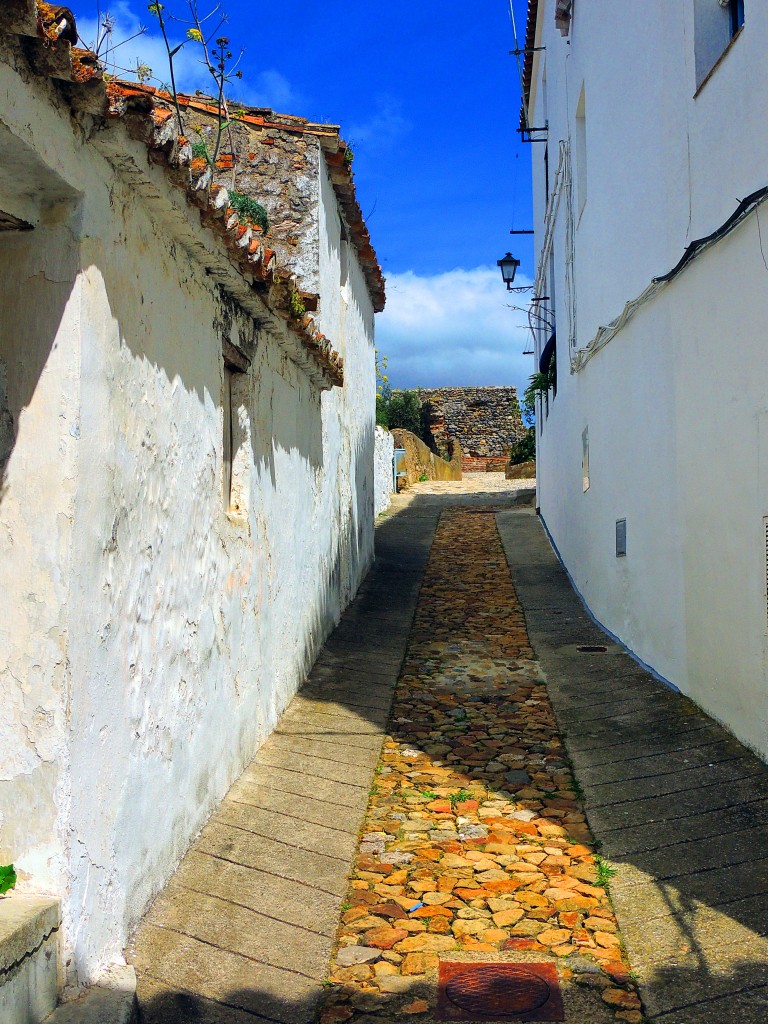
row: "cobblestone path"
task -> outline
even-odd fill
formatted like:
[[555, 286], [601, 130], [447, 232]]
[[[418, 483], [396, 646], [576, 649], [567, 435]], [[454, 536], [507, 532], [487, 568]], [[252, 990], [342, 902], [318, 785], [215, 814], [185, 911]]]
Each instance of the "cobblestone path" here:
[[608, 893], [610, 868], [598, 858], [539, 667], [535, 661], [493, 516], [485, 509], [459, 509], [443, 512], [431, 551], [384, 744], [351, 877], [320, 1022], [434, 1019], [440, 961], [542, 961], [557, 964], [567, 1021], [641, 1023], [640, 1001], [624, 955]]

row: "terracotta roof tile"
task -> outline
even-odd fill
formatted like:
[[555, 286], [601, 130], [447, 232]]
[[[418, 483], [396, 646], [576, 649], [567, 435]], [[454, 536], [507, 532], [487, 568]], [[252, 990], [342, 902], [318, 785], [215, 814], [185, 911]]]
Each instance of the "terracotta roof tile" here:
[[521, 103], [520, 128], [528, 128], [526, 112], [529, 104], [532, 78], [535, 40], [538, 15], [539, 0], [528, 0], [528, 5], [525, 40], [524, 45], [525, 49], [523, 69], [523, 94]]
[[[19, 34], [38, 35], [51, 51], [48, 73], [57, 78], [66, 78], [74, 86], [68, 97], [72, 105], [93, 112], [96, 108], [110, 121], [125, 121], [130, 135], [147, 146], [151, 160], [165, 168], [172, 184], [184, 190], [190, 203], [199, 208], [202, 223], [217, 235], [243, 274], [266, 287], [266, 301], [294, 333], [328, 383], [343, 385], [343, 361], [309, 314], [297, 319], [291, 312], [291, 300], [296, 287], [293, 276], [287, 269], [278, 267], [275, 252], [262, 244], [261, 230], [242, 223], [230, 205], [227, 189], [213, 183], [211, 169], [205, 160], [195, 158], [188, 140], [178, 135], [173, 111], [164, 105], [171, 98], [150, 87], [112, 81], [105, 83], [96, 55], [73, 47], [63, 33], [73, 21], [70, 10], [32, 0], [21, 0], [11, 29]], [[274, 126], [286, 130], [332, 137], [335, 131], [337, 146], [341, 144], [336, 129], [331, 126], [314, 126], [302, 119], [280, 115]], [[246, 115], [267, 124], [266, 111]], [[368, 256], [367, 229], [363, 226], [360, 238]], [[94, 108], [93, 83], [99, 84], [98, 103]], [[179, 97], [185, 106], [198, 102], [188, 97]], [[383, 307], [383, 276], [380, 302]]]

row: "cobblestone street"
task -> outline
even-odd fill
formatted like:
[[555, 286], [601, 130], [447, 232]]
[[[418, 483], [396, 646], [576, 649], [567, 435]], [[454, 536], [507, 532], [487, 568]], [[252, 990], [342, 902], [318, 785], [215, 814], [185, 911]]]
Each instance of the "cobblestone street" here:
[[506, 483], [499, 474], [471, 474], [458, 484], [418, 484], [379, 520], [377, 564], [278, 728], [229, 795], [145, 920], [132, 951], [144, 1021], [201, 1021], [215, 1024], [464, 1020], [563, 1020], [571, 1024], [763, 1024], [768, 1017], [768, 859], [768, 773], [764, 765], [686, 700], [656, 681], [594, 625], [569, 586], [521, 484]]
[[640, 1024], [640, 1003], [621, 951], [617, 924], [608, 899], [606, 866], [598, 859], [547, 694], [544, 678], [532, 650], [493, 516], [487, 508], [443, 512], [434, 541], [393, 706], [392, 721], [374, 783], [331, 976], [335, 988], [321, 1017], [322, 1022], [366, 1019], [383, 1004], [387, 1015], [431, 1015], [437, 996], [439, 959], [489, 962], [503, 952], [559, 960], [568, 1019], [611, 1020]]

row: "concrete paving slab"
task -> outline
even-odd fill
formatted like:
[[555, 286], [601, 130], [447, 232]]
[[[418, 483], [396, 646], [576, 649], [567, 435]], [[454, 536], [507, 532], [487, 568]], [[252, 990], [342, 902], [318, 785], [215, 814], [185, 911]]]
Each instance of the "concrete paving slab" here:
[[360, 812], [357, 806], [344, 806], [273, 790], [263, 785], [256, 786], [239, 779], [231, 788], [226, 799], [291, 816], [323, 826], [331, 824], [335, 829], [355, 834], [359, 823]]
[[[627, 781], [651, 775], [659, 771], [658, 755], [643, 754], [618, 760], [612, 760], [605, 764], [585, 766], [581, 771], [582, 780], [597, 784]], [[716, 743], [704, 743], [699, 746], [667, 751], [663, 767], [670, 771], [685, 770], [692, 768], [705, 766], [726, 759], [727, 755], [741, 754], [740, 749], [734, 740], [726, 740]]]
[[635, 802], [672, 794], [683, 794], [706, 787], [726, 785], [738, 780], [753, 777], [759, 794], [765, 788], [765, 794], [768, 798], [768, 789], [761, 785], [761, 775], [755, 773], [755, 767], [752, 762], [729, 754], [726, 760], [711, 762], [705, 765], [664, 771], [658, 763], [653, 774], [617, 782], [592, 784], [592, 806], [596, 809], [606, 806], [614, 807], [623, 802]]
[[147, 924], [142, 929], [131, 955], [139, 981], [137, 991], [141, 1012], [145, 1012], [142, 983], [143, 976], [158, 982], [173, 990], [192, 993], [202, 998], [286, 1024], [310, 1024], [321, 988], [320, 983], [294, 971], [277, 968], [211, 945], [188, 935]]
[[233, 800], [225, 800], [215, 812], [212, 820], [291, 846], [295, 846], [306, 851], [319, 854], [348, 862], [354, 853], [354, 838], [349, 832], [316, 823], [242, 804]]
[[[677, 818], [669, 821], [655, 822], [653, 830], [649, 832], [647, 825], [611, 831], [609, 843], [612, 857], [661, 849], [679, 843], [681, 828]], [[754, 826], [764, 827], [768, 822], [768, 802], [757, 799], [753, 802], [736, 804], [729, 809], [729, 829], [738, 832]], [[715, 840], [722, 834], [724, 823], [722, 810], [697, 815], [685, 820], [684, 833], [688, 842]]]
[[301, 882], [254, 870], [245, 866], [217, 859], [193, 849], [183, 860], [170, 885], [184, 887], [194, 892], [206, 894], [261, 913], [272, 918], [332, 937], [335, 930], [335, 918], [338, 908], [338, 897]]
[[605, 765], [621, 764], [625, 762], [633, 762], [640, 757], [655, 759], [662, 755], [673, 754], [715, 745], [722, 741], [703, 726], [690, 729], [682, 729], [671, 735], [662, 738], [650, 734], [646, 743], [639, 751], [636, 746], [628, 747], [621, 743], [600, 747], [587, 751], [581, 751], [579, 757], [581, 770], [585, 771]]
[[[634, 801], [604, 805], [590, 809], [590, 820], [603, 837], [605, 843], [609, 842], [610, 832], [632, 825], [651, 825], [657, 822], [692, 818], [705, 813], [720, 810], [727, 816], [730, 808], [737, 804], [750, 801], [760, 796], [760, 791], [756, 792], [756, 778], [763, 778], [760, 773], [744, 778], [730, 781], [725, 788], [716, 782], [710, 785], [702, 785], [697, 789]], [[725, 831], [729, 827], [726, 820]]]
[[378, 760], [378, 750], [367, 750], [338, 741], [328, 741], [320, 739], [311, 740], [295, 735], [275, 733], [268, 739], [269, 750], [276, 750], [287, 751], [300, 757], [305, 756], [314, 756], [335, 762], [342, 765], [368, 767], [372, 770]]
[[142, 1006], [142, 1024], [230, 1024], [274, 1024], [274, 1020], [228, 1006], [221, 1002], [203, 998], [199, 994], [180, 991], [144, 976], [139, 983], [139, 996]]
[[312, 887], [340, 895], [344, 892], [348, 866], [344, 861], [297, 848], [266, 837], [258, 836], [211, 820], [205, 827], [194, 847], [199, 851], [261, 871], [296, 881], [311, 881]]
[[[746, 1022], [768, 1020], [768, 984], [760, 983], [755, 987], [713, 998], [707, 998], [704, 1004], [699, 1004], [693, 1011], [696, 1015], [697, 1024], [720, 1024], [725, 1019], [740, 1020]], [[656, 1015], [654, 1024], [689, 1024], [692, 1012], [690, 1007], [684, 1007]]]
[[257, 755], [254, 764], [264, 767], [279, 768], [293, 771], [300, 769], [313, 777], [338, 782], [345, 782], [350, 785], [365, 789], [370, 786], [370, 766], [358, 767], [327, 758], [304, 754], [299, 761], [295, 753], [268, 743]]
[[296, 771], [262, 764], [252, 763], [241, 776], [241, 780], [257, 788], [266, 787], [287, 794], [309, 797], [326, 803], [351, 807], [356, 807], [367, 802], [367, 792], [362, 786], [350, 785], [317, 777], [299, 770], [298, 763]]
[[146, 924], [185, 934], [216, 947], [271, 966], [293, 971], [296, 967], [298, 955], [301, 962], [301, 974], [322, 982], [332, 947], [332, 938], [318, 937], [317, 933], [300, 926], [277, 920], [232, 902], [177, 886], [171, 883], [156, 901], [146, 919]]

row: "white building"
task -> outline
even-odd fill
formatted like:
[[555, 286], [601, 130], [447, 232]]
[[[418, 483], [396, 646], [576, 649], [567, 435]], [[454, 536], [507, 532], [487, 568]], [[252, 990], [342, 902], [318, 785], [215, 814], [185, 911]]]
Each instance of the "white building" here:
[[12, 0], [0, 16], [0, 610], [0, 864], [15, 863], [22, 890], [52, 893], [62, 898], [64, 949], [70, 980], [88, 981], [121, 953], [127, 936], [223, 795], [270, 733], [365, 574], [373, 558], [374, 312], [383, 306], [383, 282], [357, 202], [344, 145], [336, 129], [262, 111], [243, 112], [237, 129], [250, 137], [250, 171], [267, 162], [280, 186], [263, 197], [276, 227], [265, 237], [239, 218], [205, 160], [195, 160], [169, 108], [148, 90], [106, 86], [88, 54], [73, 54], [30, 0]]
[[603, 0], [530, 0], [524, 76], [524, 100], [534, 168], [534, 215], [538, 269], [534, 298], [542, 318], [536, 341], [537, 368], [546, 371], [553, 349], [557, 379], [538, 415], [539, 503], [543, 520], [572, 579], [595, 618], [645, 663], [764, 757], [768, 755], [767, 601], [768, 527], [768, 131], [768, 5], [762, 0], [650, 0], [640, 3]]

